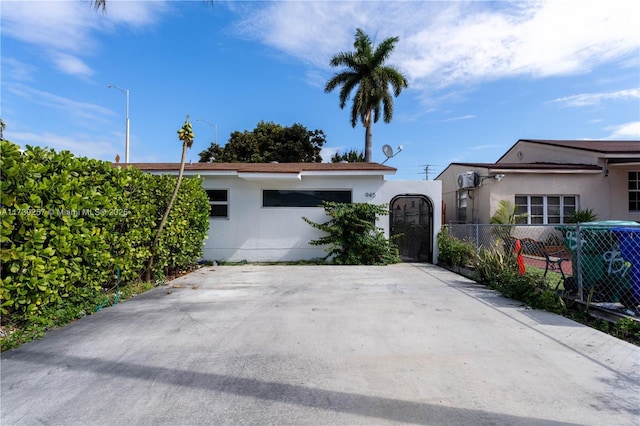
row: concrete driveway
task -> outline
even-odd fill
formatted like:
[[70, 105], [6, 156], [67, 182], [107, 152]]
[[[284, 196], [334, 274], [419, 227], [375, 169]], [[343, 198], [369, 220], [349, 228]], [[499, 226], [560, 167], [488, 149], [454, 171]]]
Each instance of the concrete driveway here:
[[490, 425], [638, 425], [640, 413], [640, 348], [553, 314], [527, 309], [451, 272], [427, 264], [402, 264], [384, 267], [287, 266], [244, 266], [204, 268], [161, 287], [71, 324], [19, 349], [1, 355], [1, 425], [242, 425], [246, 424], [333, 425], [367, 424]]

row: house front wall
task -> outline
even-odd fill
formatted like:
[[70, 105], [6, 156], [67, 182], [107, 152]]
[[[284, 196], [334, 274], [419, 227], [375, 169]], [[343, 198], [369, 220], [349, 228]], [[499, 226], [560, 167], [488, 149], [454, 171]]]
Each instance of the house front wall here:
[[[204, 258], [208, 260], [229, 261], [284, 261], [307, 260], [327, 256], [324, 247], [310, 245], [309, 242], [322, 236], [322, 232], [313, 228], [301, 218], [305, 217], [315, 222], [325, 222], [328, 218], [321, 207], [263, 207], [263, 190], [352, 190], [352, 202], [366, 202], [378, 204], [388, 204], [398, 190], [403, 193], [414, 191], [427, 196], [435, 202], [434, 206], [440, 206], [440, 184], [431, 182], [427, 185], [413, 182], [385, 181], [382, 176], [342, 176], [338, 177], [318, 176], [306, 176], [301, 179], [255, 179], [247, 180], [234, 176], [210, 176], [205, 178], [203, 185], [204, 189], [221, 189], [228, 190], [228, 218], [211, 218], [208, 236], [204, 250]], [[387, 237], [389, 231], [388, 220], [382, 217], [377, 225], [385, 230]], [[440, 220], [438, 213], [437, 225], [439, 229]]]
[[458, 198], [461, 191], [465, 193], [466, 197], [466, 219], [461, 222], [470, 223], [481, 221], [488, 214], [490, 207], [488, 195], [490, 192], [487, 187], [494, 183], [483, 180], [478, 188], [466, 190], [459, 190], [457, 184], [457, 178], [460, 173], [471, 171], [475, 172], [480, 176], [487, 176], [489, 171], [485, 168], [464, 166], [465, 165], [452, 165], [443, 171], [438, 180], [442, 182], [442, 197], [444, 204], [445, 213], [443, 217], [443, 223], [456, 223], [460, 222], [458, 215]]
[[[500, 181], [491, 178], [482, 180], [479, 187], [467, 191], [467, 223], [488, 223], [489, 219], [498, 210], [500, 200], [508, 200], [513, 203], [516, 195], [577, 195], [579, 199], [579, 210], [592, 209], [600, 220], [623, 220], [640, 221], [640, 212], [629, 211], [628, 171], [640, 171], [640, 166], [610, 166], [608, 174], [600, 172], [565, 173], [522, 172], [516, 173], [505, 173], [505, 177]], [[443, 199], [447, 205], [445, 223], [452, 223], [456, 221], [457, 185], [457, 175], [470, 169], [482, 176], [488, 175], [487, 169], [453, 165], [440, 176], [443, 182]]]

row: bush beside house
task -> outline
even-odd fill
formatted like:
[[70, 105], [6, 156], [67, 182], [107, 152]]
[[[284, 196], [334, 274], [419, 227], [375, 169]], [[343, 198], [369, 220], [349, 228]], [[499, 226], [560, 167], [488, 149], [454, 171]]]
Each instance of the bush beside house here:
[[[136, 282], [144, 270], [154, 232], [175, 186], [175, 177], [151, 175], [132, 168], [113, 167], [107, 162], [85, 158], [77, 158], [67, 151], [62, 152], [30, 146], [24, 151], [10, 141], [2, 141], [0, 163], [1, 188], [0, 269], [0, 299], [3, 322], [40, 314], [44, 308], [60, 305], [66, 301], [94, 297], [104, 289], [114, 286], [117, 274], [122, 284]], [[172, 210], [157, 252], [154, 273], [159, 280], [173, 270], [187, 267], [200, 257], [208, 228], [209, 203], [200, 178], [183, 179], [175, 206]]]
[[325, 259], [340, 265], [386, 265], [400, 262], [398, 251], [393, 242], [387, 239], [381, 229], [375, 225], [377, 218], [388, 214], [387, 206], [364, 203], [348, 203], [324, 202], [323, 206], [326, 213], [331, 219], [324, 223], [317, 223], [303, 217], [305, 221], [313, 227], [328, 234], [316, 240], [309, 241], [311, 245], [327, 245], [326, 250], [328, 254]]

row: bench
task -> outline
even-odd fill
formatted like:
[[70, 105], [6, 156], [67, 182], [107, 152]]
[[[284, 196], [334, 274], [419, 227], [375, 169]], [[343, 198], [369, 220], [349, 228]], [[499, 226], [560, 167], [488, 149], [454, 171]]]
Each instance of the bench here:
[[566, 277], [562, 267], [563, 262], [570, 260], [571, 258], [569, 251], [565, 246], [549, 246], [539, 241], [528, 238], [520, 239], [521, 243], [522, 251], [523, 255], [533, 256], [545, 259], [545, 271], [542, 277], [546, 277], [549, 270], [560, 273], [563, 281], [567, 278]]

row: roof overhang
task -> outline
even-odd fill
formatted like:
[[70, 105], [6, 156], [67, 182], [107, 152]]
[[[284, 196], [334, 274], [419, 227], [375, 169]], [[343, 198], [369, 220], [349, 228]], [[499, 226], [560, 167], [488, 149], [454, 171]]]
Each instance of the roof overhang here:
[[[392, 175], [396, 173], [396, 168], [374, 163], [282, 163], [189, 163], [184, 166], [183, 176], [235, 177], [250, 181], [299, 181], [306, 177], [325, 177], [330, 178], [359, 177], [377, 177], [382, 178], [387, 175]], [[179, 174], [180, 163], [133, 163], [131, 164], [111, 164], [115, 167], [124, 166], [131, 166], [152, 174]]]

